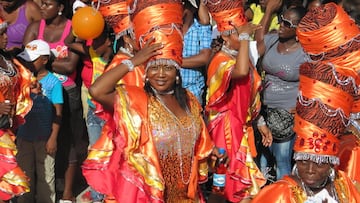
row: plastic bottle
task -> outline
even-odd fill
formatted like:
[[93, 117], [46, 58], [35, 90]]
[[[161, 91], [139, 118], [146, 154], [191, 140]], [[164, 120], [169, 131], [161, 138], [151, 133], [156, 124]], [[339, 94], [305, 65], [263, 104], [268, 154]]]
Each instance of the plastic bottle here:
[[[227, 167], [226, 169], [225, 162], [226, 160], [223, 158], [219, 158], [216, 160], [215, 167], [215, 168], [213, 176], [213, 181], [212, 192], [217, 194], [221, 194], [221, 196], [224, 192], [225, 185], [226, 179], [226, 173]], [[220, 154], [225, 154], [225, 149], [221, 148], [218, 149], [218, 150]]]

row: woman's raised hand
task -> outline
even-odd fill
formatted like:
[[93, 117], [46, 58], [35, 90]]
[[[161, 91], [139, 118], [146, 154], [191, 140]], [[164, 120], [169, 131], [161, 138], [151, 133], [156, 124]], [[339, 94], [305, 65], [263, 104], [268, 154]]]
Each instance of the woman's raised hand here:
[[165, 46], [161, 43], [152, 43], [156, 40], [155, 39], [154, 37], [151, 37], [146, 43], [143, 48], [135, 54], [135, 56], [130, 60], [133, 62], [134, 66], [140, 65], [144, 63], [152, 57], [158, 55], [163, 53], [159, 50]]
[[272, 12], [272, 13], [275, 12], [281, 8], [283, 1], [284, 0], [269, 0], [266, 5], [266, 10], [268, 10]]
[[236, 31], [240, 34], [242, 33], [246, 33], [250, 35], [252, 35], [256, 30], [261, 28], [263, 26], [259, 25], [255, 25], [251, 23], [246, 23], [246, 24], [239, 26], [235, 26]]

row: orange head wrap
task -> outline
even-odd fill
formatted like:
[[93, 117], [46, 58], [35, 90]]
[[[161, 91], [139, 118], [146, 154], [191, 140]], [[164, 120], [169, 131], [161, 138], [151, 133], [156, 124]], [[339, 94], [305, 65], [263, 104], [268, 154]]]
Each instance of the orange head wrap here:
[[132, 34], [130, 19], [128, 12], [128, 5], [126, 1], [127, 0], [110, 0], [112, 1], [106, 0], [107, 1], [101, 0], [93, 0], [94, 5], [96, 2], [99, 6], [99, 11], [103, 16], [107, 24], [111, 26], [115, 33], [117, 38], [121, 37], [125, 34]]
[[162, 42], [164, 46], [161, 50], [162, 54], [156, 56], [150, 59], [147, 65], [148, 66], [156, 64], [162, 64], [173, 65], [177, 68], [180, 68], [182, 61], [182, 55], [183, 41], [181, 29], [182, 23], [183, 8], [181, 0], [137, 0], [135, 1], [129, 0], [130, 11], [135, 35], [137, 41], [141, 48], [151, 37], [155, 37], [155, 43]]
[[230, 0], [216, 0], [214, 3], [213, 0], [205, 0], [206, 6], [207, 6], [212, 17], [215, 21], [216, 22], [218, 31], [222, 33], [225, 31], [229, 31], [234, 29], [234, 26], [240, 26], [246, 23], [247, 21], [244, 13], [243, 4], [241, 0], [236, 1]]
[[311, 160], [320, 163], [330, 163], [335, 165], [339, 164], [339, 158], [337, 157], [339, 150], [339, 142], [338, 137], [345, 132], [346, 127], [350, 125], [350, 115], [354, 101], [358, 89], [355, 81], [352, 77], [342, 73], [336, 72], [335, 65], [320, 62], [304, 63], [300, 68], [300, 73], [299, 94], [295, 118], [294, 127], [297, 137], [294, 147], [295, 154], [294, 155], [295, 160]]
[[321, 55], [325, 52], [329, 52], [329, 51], [345, 45], [350, 41], [359, 36], [359, 27], [355, 23], [342, 8], [334, 3], [329, 3], [322, 6], [314, 9], [307, 13], [302, 19], [298, 26], [297, 30], [297, 34], [299, 41], [306, 52], [312, 55]]
[[333, 3], [330, 3], [312, 10], [308, 12], [298, 25], [297, 32], [298, 38], [304, 49], [314, 61], [303, 64], [300, 68], [300, 77], [298, 102], [296, 108], [296, 113], [294, 127], [297, 137], [294, 147], [295, 154], [294, 155], [295, 160], [310, 160], [320, 163], [330, 163], [335, 165], [339, 164], [338, 151], [339, 153], [339, 142], [338, 138], [351, 123], [351, 113], [354, 109], [353, 105], [359, 91], [358, 85], [360, 81], [358, 75], [358, 69], [355, 65], [359, 63], [360, 51], [360, 33], [359, 29], [341, 7]]

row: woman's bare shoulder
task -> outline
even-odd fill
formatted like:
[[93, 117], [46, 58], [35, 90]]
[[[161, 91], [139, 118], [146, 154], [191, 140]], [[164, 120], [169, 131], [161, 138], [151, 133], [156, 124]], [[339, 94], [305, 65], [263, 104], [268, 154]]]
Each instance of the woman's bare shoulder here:
[[40, 8], [34, 1], [28, 1], [30, 0], [26, 1], [26, 15], [30, 23], [31, 22], [37, 21], [41, 19], [41, 15]]

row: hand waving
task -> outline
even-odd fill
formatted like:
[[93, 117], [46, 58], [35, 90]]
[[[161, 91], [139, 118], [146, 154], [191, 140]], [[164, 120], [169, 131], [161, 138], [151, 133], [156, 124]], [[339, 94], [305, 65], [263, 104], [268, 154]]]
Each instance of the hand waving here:
[[152, 43], [156, 40], [153, 37], [149, 39], [141, 50], [136, 53], [135, 55], [131, 60], [135, 66], [142, 64], [148, 60], [152, 57], [158, 55], [163, 53], [159, 50], [165, 46], [161, 43]]
[[239, 26], [235, 26], [236, 31], [240, 34], [242, 33], [246, 33], [250, 35], [252, 35], [256, 30], [261, 28], [263, 26], [259, 25], [255, 25], [251, 23], [249, 23]]

